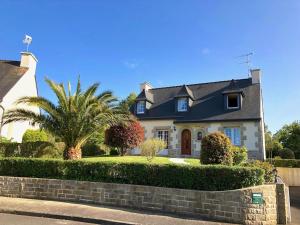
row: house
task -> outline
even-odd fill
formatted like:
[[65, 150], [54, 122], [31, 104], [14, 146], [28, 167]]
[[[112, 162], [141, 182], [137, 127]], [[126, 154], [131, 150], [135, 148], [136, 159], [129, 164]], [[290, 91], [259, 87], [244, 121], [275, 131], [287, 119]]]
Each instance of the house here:
[[[232, 143], [237, 146], [245, 146], [248, 150], [248, 157], [252, 159], [265, 160], [264, 126], [263, 101], [261, 87], [261, 72], [259, 69], [251, 70], [251, 77], [244, 79], [222, 81], [157, 88], [153, 88], [149, 83], [143, 83], [140, 87], [140, 93], [137, 98], [132, 111], [141, 123], [144, 129], [145, 135], [145, 139], [157, 137], [163, 140], [167, 143], [167, 148], [159, 153], [165, 155], [179, 157], [199, 157], [201, 149], [201, 141], [204, 136], [210, 133], [217, 131], [223, 132], [230, 138]], [[140, 150], [136, 149], [131, 154], [138, 154]]]
[[[22, 137], [24, 133], [27, 129], [34, 128], [27, 122], [17, 122], [8, 124], [3, 126], [2, 121], [3, 116], [4, 112], [15, 107], [15, 101], [21, 97], [28, 96], [38, 96], [36, 78], [35, 78], [37, 59], [33, 54], [29, 52], [21, 52], [21, 61], [4, 60], [0, 60], [0, 126], [0, 136], [5, 137], [14, 141], [18, 142], [22, 142]], [[26, 108], [39, 113], [39, 108], [35, 107], [21, 105], [20, 108]]]

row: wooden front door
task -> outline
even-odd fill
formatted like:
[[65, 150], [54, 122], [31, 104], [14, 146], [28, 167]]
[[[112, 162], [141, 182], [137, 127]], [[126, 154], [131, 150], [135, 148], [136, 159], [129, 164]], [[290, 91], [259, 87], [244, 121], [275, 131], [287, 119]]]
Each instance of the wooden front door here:
[[190, 130], [186, 129], [182, 131], [181, 138], [181, 154], [184, 155], [191, 155], [191, 134]]

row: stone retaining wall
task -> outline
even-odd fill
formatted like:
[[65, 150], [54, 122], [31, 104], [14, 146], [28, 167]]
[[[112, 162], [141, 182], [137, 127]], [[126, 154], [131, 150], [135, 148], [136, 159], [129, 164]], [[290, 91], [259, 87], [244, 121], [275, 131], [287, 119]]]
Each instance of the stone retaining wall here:
[[[253, 225], [277, 224], [277, 221], [288, 221], [281, 218], [287, 218], [285, 193], [283, 184], [271, 185], [265, 185], [242, 189], [216, 192], [166, 188], [147, 186], [120, 184], [92, 182], [64, 180], [32, 178], [10, 177], [0, 176], [0, 196], [32, 198], [79, 202], [144, 209], [159, 210], [157, 211], [166, 212], [188, 214], [204, 217], [208, 219]], [[264, 200], [262, 205], [256, 204], [252, 204], [251, 193], [262, 192]], [[278, 190], [281, 191], [278, 195]]]
[[278, 174], [279, 176], [284, 182], [287, 186], [300, 186], [300, 168], [296, 168], [280, 167], [276, 167], [277, 171], [278, 169]]

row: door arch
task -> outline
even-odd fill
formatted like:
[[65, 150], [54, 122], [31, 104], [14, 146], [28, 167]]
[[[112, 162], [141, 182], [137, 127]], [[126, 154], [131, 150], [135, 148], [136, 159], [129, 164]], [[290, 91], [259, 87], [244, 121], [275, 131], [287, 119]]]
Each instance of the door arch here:
[[184, 155], [191, 155], [191, 131], [187, 129], [184, 129], [181, 134], [181, 154]]

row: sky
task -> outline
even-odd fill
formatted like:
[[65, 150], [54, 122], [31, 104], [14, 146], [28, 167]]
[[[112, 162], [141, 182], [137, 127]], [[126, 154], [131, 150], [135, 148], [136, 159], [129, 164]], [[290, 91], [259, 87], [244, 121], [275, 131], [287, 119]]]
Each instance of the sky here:
[[74, 1], [63, 0], [40, 1], [0, 0], [0, 20], [2, 25], [0, 31], [0, 59], [20, 60], [20, 51], [26, 50], [26, 46], [22, 43], [23, 36], [28, 33], [33, 39], [29, 49], [38, 58], [37, 76], [39, 95], [54, 99], [53, 95], [44, 82], [45, 77], [64, 83], [71, 81], [74, 87], [79, 75], [85, 88], [95, 82], [100, 82], [100, 91], [111, 90], [121, 99], [126, 97], [131, 92], [139, 93], [139, 84], [145, 81], [150, 82], [153, 87], [158, 87], [244, 78], [248, 77], [247, 66], [239, 56], [250, 52], [254, 53], [251, 59], [251, 68], [260, 68], [263, 74], [262, 81], [265, 117], [265, 122], [273, 133], [286, 124], [300, 119], [300, 0], [294, 0], [183, 0], [88, 0]]

